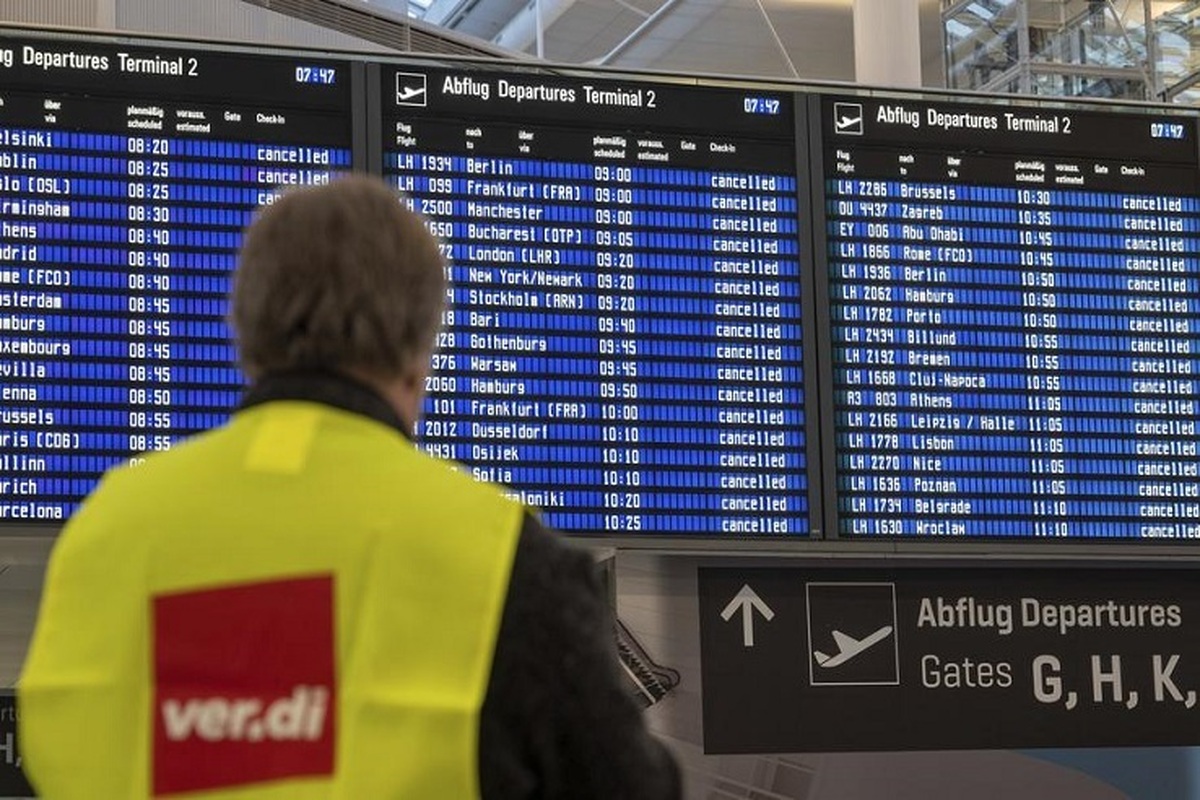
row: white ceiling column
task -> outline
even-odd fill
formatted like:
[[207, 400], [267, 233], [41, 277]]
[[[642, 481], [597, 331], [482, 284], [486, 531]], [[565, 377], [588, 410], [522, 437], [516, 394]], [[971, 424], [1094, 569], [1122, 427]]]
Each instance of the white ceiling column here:
[[854, 15], [855, 80], [859, 83], [900, 87], [920, 87], [922, 83], [922, 68], [920, 14], [920, 0], [854, 0]]
[[96, 21], [96, 28], [103, 31], [113, 31], [117, 30], [117, 0], [98, 0], [97, 4]]

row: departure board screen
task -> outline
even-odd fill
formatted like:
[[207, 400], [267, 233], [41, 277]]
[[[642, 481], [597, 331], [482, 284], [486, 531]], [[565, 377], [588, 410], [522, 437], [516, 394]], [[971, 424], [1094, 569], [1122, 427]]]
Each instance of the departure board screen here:
[[242, 383], [223, 316], [241, 232], [255, 206], [270, 201], [279, 186], [325, 182], [333, 171], [350, 168], [351, 118], [348, 64], [66, 39], [0, 39], [0, 523], [63, 520], [108, 467], [224, 421], [237, 401]]
[[1200, 245], [1196, 126], [1192, 117], [1088, 112], [1039, 106], [951, 105], [879, 98], [828, 98], [822, 102], [824, 201], [836, 440], [836, 530], [843, 535], [1196, 539], [1200, 534], [1200, 465], [1196, 394], [1200, 384]]
[[787, 94], [473, 70], [450, 71], [396, 67], [382, 70], [382, 169], [430, 220], [452, 264], [450, 298], [420, 435], [430, 452], [458, 461], [541, 509], [549, 523], [568, 532], [755, 536], [809, 534], [800, 228], [794, 100]]

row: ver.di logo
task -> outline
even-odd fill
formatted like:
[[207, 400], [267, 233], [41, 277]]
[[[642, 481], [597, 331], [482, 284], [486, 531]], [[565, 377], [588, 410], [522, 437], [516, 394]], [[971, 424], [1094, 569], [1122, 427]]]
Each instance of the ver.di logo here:
[[334, 770], [336, 693], [334, 642], [334, 580], [329, 574], [168, 593], [152, 598], [154, 675], [152, 779], [154, 796], [240, 787], [274, 780], [332, 775]]

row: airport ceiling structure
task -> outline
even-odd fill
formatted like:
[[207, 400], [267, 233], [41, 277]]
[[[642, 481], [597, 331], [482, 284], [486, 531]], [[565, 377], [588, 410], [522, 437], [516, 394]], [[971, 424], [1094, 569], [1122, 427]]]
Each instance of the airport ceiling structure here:
[[510, 49], [538, 55], [538, 15], [542, 19], [541, 55], [549, 61], [698, 72], [853, 80], [853, 28], [852, 3], [845, 0], [609, 0], [433, 0], [423, 19]]
[[[510, 53], [554, 62], [689, 73], [854, 81], [854, 0], [333, 0], [341, 6], [369, 6], [380, 13], [406, 17], [488, 43]], [[922, 51], [930, 56], [925, 75], [927, 85], [942, 84], [940, 0], [907, 0], [920, 5], [922, 18]], [[278, 9], [280, 0], [247, 0]]]
[[[541, 52], [545, 61], [704, 74], [853, 81], [855, 68], [853, 0], [9, 0], [7, 0], [0, 0], [0, 21], [277, 44], [383, 51], [487, 53], [510, 58], [537, 58], [539, 15], [542, 21]], [[920, 4], [925, 84], [943, 85], [940, 0], [896, 0]]]
[[[671, 73], [854, 82], [856, 6], [869, 7], [863, 0], [0, 0], [0, 21], [271, 44], [383, 52], [448, 53], [650, 70]], [[893, 0], [916, 6], [920, 21], [919, 42], [897, 42], [898, 52], [920, 52], [922, 85], [1001, 92], [1171, 99], [1183, 103], [1200, 103], [1200, 0]], [[1023, 64], [1004, 63], [1006, 35], [1012, 24], [1024, 25], [1030, 38]], [[970, 78], [972, 69], [988, 76], [1016, 67], [1021, 76], [1002, 85]], [[1056, 70], [1059, 63], [1084, 69]]]

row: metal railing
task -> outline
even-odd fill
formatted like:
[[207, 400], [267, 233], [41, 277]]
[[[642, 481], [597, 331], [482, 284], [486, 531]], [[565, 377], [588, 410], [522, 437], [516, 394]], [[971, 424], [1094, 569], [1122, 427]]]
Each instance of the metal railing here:
[[1164, 12], [1154, 13], [1148, 0], [972, 0], [944, 0], [942, 15], [946, 48], [947, 83], [951, 88], [1047, 95], [1104, 97], [1200, 104], [1200, 0], [1182, 0]]

